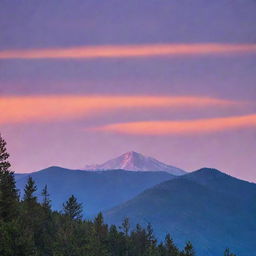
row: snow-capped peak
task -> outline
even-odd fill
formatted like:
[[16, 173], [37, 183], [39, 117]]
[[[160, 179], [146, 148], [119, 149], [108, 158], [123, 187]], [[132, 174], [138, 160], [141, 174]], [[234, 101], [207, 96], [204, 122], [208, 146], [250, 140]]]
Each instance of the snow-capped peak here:
[[165, 171], [175, 175], [181, 175], [185, 173], [185, 171], [173, 166], [167, 165], [151, 157], [147, 157], [139, 153], [133, 151], [129, 151], [114, 159], [108, 161], [102, 164], [96, 165], [91, 165], [85, 166], [86, 171], [87, 170], [105, 170], [122, 169], [132, 171]]

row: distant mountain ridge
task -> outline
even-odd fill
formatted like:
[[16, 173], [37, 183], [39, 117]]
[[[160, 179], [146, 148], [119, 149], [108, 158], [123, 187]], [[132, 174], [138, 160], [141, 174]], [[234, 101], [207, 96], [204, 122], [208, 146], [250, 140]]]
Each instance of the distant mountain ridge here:
[[254, 255], [255, 251], [256, 223], [256, 184], [240, 180], [214, 169], [204, 168], [199, 170], [164, 182], [144, 191], [134, 198], [104, 213], [107, 222], [110, 224], [120, 224], [124, 217], [128, 217], [133, 225], [138, 222], [144, 225], [151, 223], [158, 238], [163, 239], [166, 232], [170, 232], [174, 239], [181, 248], [188, 239], [195, 245], [198, 256], [209, 256], [222, 255], [225, 248], [230, 247], [233, 252], [240, 256], [247, 256]]
[[108, 209], [120, 204], [132, 198], [144, 190], [164, 181], [174, 178], [175, 176], [166, 172], [134, 172], [122, 170], [94, 171], [74, 170], [53, 166], [37, 172], [26, 174], [16, 174], [15, 176], [17, 188], [20, 190], [22, 196], [25, 184], [29, 175], [35, 180], [38, 189], [37, 194], [39, 198], [42, 189], [47, 184], [52, 202], [53, 210], [62, 210], [62, 205], [72, 193], [77, 197], [79, 202], [83, 203], [84, 209], [84, 216], [87, 217]]
[[109, 170], [121, 169], [131, 171], [164, 171], [170, 173], [174, 175], [182, 175], [186, 173], [185, 171], [179, 168], [169, 165], [163, 163], [151, 157], [147, 157], [139, 153], [132, 151], [129, 152], [125, 153], [118, 157], [114, 159], [112, 159], [102, 164], [90, 165], [85, 166], [86, 171], [87, 170]]
[[240, 180], [215, 169], [205, 168], [180, 176], [176, 176], [166, 172], [158, 171], [136, 171], [116, 170], [98, 171], [72, 170], [54, 166], [36, 172], [27, 174], [19, 174], [15, 175], [17, 187], [22, 195], [28, 176], [32, 176], [38, 188], [37, 195], [39, 199], [42, 188], [47, 183], [54, 210], [61, 210], [63, 204], [72, 193], [84, 205], [84, 217], [89, 218], [100, 211], [104, 211], [104, 216], [107, 223], [120, 225], [124, 217], [129, 217], [132, 226], [137, 223], [144, 225], [151, 223], [157, 236], [161, 241], [166, 233], [170, 233], [179, 247], [183, 247], [186, 240], [190, 240], [195, 246], [198, 256], [209, 256], [222, 255], [225, 248], [229, 248], [239, 256], [252, 256], [254, 252], [256, 232], [256, 184]]

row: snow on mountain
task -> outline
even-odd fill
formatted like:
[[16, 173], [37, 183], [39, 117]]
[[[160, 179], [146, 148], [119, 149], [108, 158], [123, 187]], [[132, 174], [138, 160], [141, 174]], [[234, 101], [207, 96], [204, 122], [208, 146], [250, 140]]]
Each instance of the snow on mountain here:
[[181, 175], [185, 173], [185, 171], [176, 167], [169, 165], [163, 163], [151, 157], [147, 157], [139, 153], [132, 151], [130, 151], [114, 159], [108, 161], [102, 164], [94, 165], [89, 165], [85, 166], [86, 171], [87, 170], [105, 170], [122, 169], [132, 171], [163, 171], [176, 175]]

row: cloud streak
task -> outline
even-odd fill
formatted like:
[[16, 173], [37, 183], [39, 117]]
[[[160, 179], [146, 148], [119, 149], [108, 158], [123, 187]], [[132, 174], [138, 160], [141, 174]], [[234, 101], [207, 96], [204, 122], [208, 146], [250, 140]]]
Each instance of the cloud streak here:
[[66, 48], [37, 49], [19, 50], [6, 50], [0, 51], [0, 59], [87, 59], [110, 58], [135, 58], [148, 57], [161, 56], [165, 57], [176, 56], [213, 55], [233, 54], [238, 53], [256, 53], [256, 44], [231, 44], [205, 43], [203, 44], [156, 44], [134, 45], [130, 45], [122, 46], [118, 45], [106, 46], [86, 46]]
[[247, 128], [256, 127], [256, 113], [251, 115], [239, 116], [221, 118], [201, 119], [196, 120], [176, 121], [155, 121], [122, 123], [112, 124], [100, 127], [94, 128], [91, 130], [100, 131], [111, 132], [123, 134], [136, 135], [157, 135], [161, 136], [170, 135], [200, 134], [210, 133], [214, 132], [230, 130], [243, 128]]
[[88, 118], [105, 114], [109, 112], [129, 110], [130, 111], [135, 111], [139, 109], [152, 109], [171, 108], [184, 109], [188, 108], [193, 109], [205, 107], [222, 107], [235, 106], [243, 103], [215, 98], [199, 97], [166, 97], [160, 96], [156, 97], [144, 96], [76, 96], [64, 95], [62, 96], [18, 96], [0, 97], [0, 107], [1, 111], [0, 120], [0, 124], [28, 123], [35, 122], [41, 122], [64, 121]]

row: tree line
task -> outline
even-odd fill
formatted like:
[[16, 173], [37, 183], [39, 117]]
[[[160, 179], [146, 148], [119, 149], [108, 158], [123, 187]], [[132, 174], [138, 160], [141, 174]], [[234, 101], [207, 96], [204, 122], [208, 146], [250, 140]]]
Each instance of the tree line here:
[[[158, 242], [154, 235], [152, 226], [149, 224], [145, 228], [138, 224], [131, 230], [129, 219], [125, 218], [120, 227], [105, 224], [101, 212], [92, 220], [83, 219], [82, 214], [83, 210], [82, 206], [73, 195], [63, 204], [63, 208], [60, 212], [52, 210], [50, 196], [46, 185], [42, 191], [39, 199], [36, 195], [37, 187], [34, 180], [30, 177], [28, 179], [24, 189], [23, 197], [19, 197], [19, 192], [16, 187], [14, 173], [10, 169], [11, 166], [8, 160], [9, 156], [6, 149], [6, 143], [0, 135], [0, 255], [3, 256], [195, 256], [196, 253], [191, 242], [187, 242], [183, 249], [178, 248], [169, 234], [167, 234], [163, 242]], [[224, 253], [224, 256], [236, 256], [227, 249]]]

